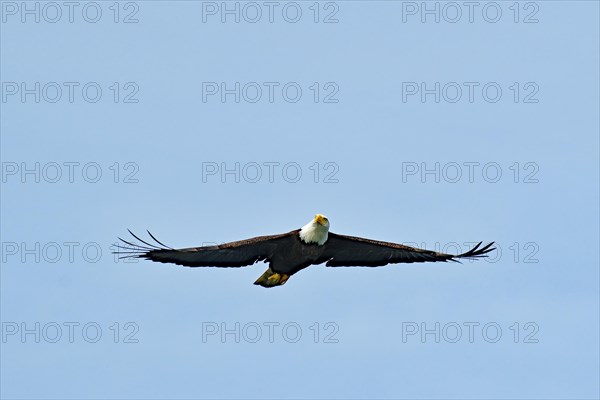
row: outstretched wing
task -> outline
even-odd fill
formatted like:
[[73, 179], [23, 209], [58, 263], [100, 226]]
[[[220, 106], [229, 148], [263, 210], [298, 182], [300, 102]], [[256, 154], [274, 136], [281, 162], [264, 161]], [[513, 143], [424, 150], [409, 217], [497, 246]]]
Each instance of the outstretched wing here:
[[149, 232], [148, 233], [156, 244], [148, 243], [129, 231], [132, 236], [141, 243], [136, 243], [135, 240], [129, 241], [119, 238], [122, 244], [114, 245], [119, 249], [113, 252], [124, 258], [143, 258], [157, 262], [170, 263], [191, 267], [241, 267], [250, 265], [260, 261], [270, 261], [277, 248], [293, 239], [293, 235], [298, 233], [298, 229], [284, 234], [258, 237], [219, 245], [179, 249], [173, 249], [161, 243]]
[[381, 266], [391, 263], [402, 263], [452, 261], [458, 261], [458, 259], [471, 259], [488, 256], [486, 254], [496, 249], [492, 247], [493, 242], [481, 248], [481, 242], [468, 252], [458, 255], [454, 255], [416, 248], [400, 244], [378, 241], [362, 238], [329, 233], [329, 237], [325, 245], [324, 258], [328, 259], [326, 266], [332, 267], [351, 266], [368, 266], [372, 267]]

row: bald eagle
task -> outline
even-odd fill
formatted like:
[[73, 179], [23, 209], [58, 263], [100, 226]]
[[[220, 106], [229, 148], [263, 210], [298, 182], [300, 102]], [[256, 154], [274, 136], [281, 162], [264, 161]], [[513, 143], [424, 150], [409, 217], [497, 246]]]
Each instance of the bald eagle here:
[[473, 259], [488, 256], [485, 254], [494, 250], [492, 242], [480, 248], [482, 241], [465, 254], [453, 255], [392, 243], [336, 234], [329, 231], [329, 219], [319, 213], [312, 220], [301, 228], [282, 234], [258, 237], [219, 245], [179, 249], [174, 249], [164, 245], [148, 232], [156, 244], [148, 243], [129, 231], [131, 235], [142, 244], [135, 243], [119, 238], [122, 243], [114, 253], [119, 254], [121, 258], [139, 258], [191, 267], [243, 267], [262, 261], [268, 262], [269, 268], [253, 283], [265, 287], [283, 286], [290, 276], [311, 265], [326, 263], [328, 267], [364, 266], [371, 267], [383, 266], [392, 263], [435, 262], [459, 261], [457, 259]]

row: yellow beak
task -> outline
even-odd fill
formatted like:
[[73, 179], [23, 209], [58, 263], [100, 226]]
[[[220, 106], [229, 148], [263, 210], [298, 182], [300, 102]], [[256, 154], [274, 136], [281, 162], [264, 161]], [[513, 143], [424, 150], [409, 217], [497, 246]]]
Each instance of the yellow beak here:
[[321, 225], [325, 225], [325, 219], [322, 214], [317, 214], [314, 219], [314, 223], [315, 222]]

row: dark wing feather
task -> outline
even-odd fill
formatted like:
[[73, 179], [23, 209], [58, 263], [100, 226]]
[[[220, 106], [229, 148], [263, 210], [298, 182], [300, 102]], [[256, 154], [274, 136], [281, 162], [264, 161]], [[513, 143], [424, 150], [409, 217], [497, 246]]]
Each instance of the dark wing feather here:
[[298, 234], [298, 229], [284, 234], [257, 237], [249, 239], [212, 246], [177, 249], [173, 249], [159, 242], [153, 235], [148, 232], [150, 236], [159, 246], [144, 241], [130, 231], [133, 237], [143, 244], [139, 244], [119, 238], [122, 243], [114, 246], [118, 249], [112, 253], [119, 254], [123, 258], [142, 258], [158, 262], [175, 264], [192, 267], [241, 267], [253, 264], [259, 261], [270, 261], [280, 245], [285, 245], [293, 236]]
[[452, 261], [458, 261], [458, 259], [470, 259], [482, 257], [487, 257], [486, 253], [496, 249], [492, 247], [493, 242], [480, 248], [481, 242], [471, 250], [459, 255], [454, 255], [416, 248], [400, 244], [379, 241], [362, 238], [329, 233], [329, 237], [322, 257], [328, 259], [326, 265], [331, 267], [350, 266], [368, 266], [372, 267], [381, 266], [391, 263], [402, 263]]

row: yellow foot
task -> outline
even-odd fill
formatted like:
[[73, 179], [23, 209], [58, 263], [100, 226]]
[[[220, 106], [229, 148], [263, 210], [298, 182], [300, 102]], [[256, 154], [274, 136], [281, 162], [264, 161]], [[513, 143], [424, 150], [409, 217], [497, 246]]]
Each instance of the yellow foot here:
[[289, 278], [288, 274], [279, 273], [273, 272], [270, 268], [253, 283], [265, 287], [270, 287], [279, 286], [285, 284]]

